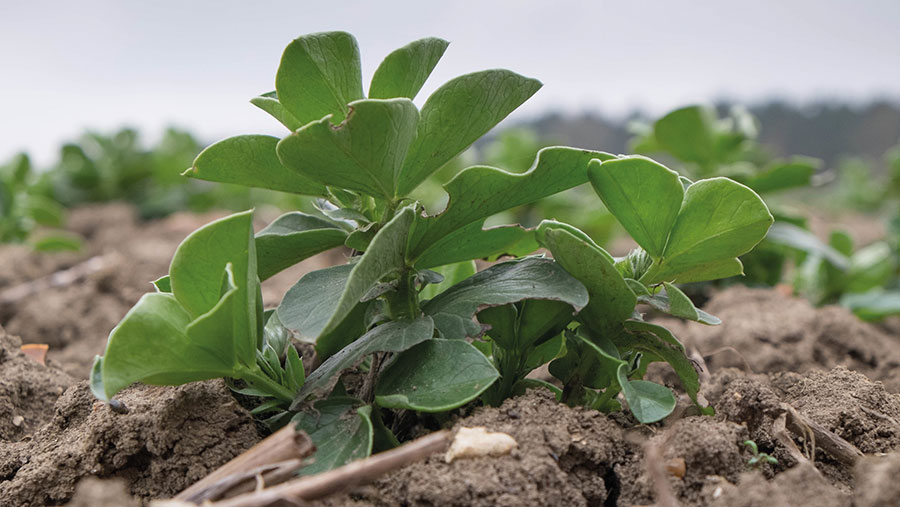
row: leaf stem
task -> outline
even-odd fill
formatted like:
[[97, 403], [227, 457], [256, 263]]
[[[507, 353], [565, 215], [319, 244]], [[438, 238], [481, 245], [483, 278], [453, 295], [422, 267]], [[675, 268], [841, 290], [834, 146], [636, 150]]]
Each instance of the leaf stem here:
[[250, 383], [255, 387], [263, 391], [277, 399], [283, 402], [289, 403], [293, 402], [296, 393], [276, 382], [270, 378], [257, 368], [247, 369], [242, 371], [239, 378]]

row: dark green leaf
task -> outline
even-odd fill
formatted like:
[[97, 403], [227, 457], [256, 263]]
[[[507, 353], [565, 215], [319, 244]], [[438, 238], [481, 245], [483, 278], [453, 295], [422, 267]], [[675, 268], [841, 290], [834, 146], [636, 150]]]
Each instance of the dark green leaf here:
[[480, 326], [472, 321], [472, 317], [481, 305], [497, 306], [527, 299], [547, 299], [563, 301], [578, 309], [587, 304], [589, 295], [582, 285], [551, 260], [537, 257], [530, 257], [520, 260], [500, 263], [470, 277], [434, 298], [423, 306], [423, 311], [434, 318], [435, 324], [445, 338], [454, 339], [481, 335]]
[[435, 340], [426, 341], [402, 353], [382, 374], [376, 388], [376, 403], [382, 407], [430, 412], [442, 412], [456, 408], [477, 398], [499, 377], [499, 373], [481, 352], [467, 342], [460, 340]]
[[517, 225], [493, 227], [482, 230], [484, 220], [479, 220], [452, 232], [443, 237], [438, 239], [426, 249], [416, 262], [418, 268], [427, 268], [446, 264], [480, 259], [491, 258], [502, 255], [508, 255], [517, 257], [532, 253], [539, 248], [532, 230], [523, 228]]
[[374, 328], [329, 358], [310, 374], [294, 402], [294, 408], [311, 396], [324, 394], [331, 390], [343, 370], [351, 367], [368, 355], [377, 352], [402, 352], [426, 340], [430, 340], [433, 335], [433, 322], [430, 317], [424, 316], [418, 319], [394, 321]]
[[300, 413], [291, 420], [297, 428], [307, 433], [316, 447], [313, 463], [301, 469], [300, 475], [312, 475], [326, 471], [369, 456], [372, 450], [373, 438], [373, 429], [370, 406], [361, 406], [361, 401], [348, 397], [336, 397], [317, 402], [311, 409]]
[[354, 265], [350, 264], [344, 264], [307, 273], [286, 293], [276, 312], [282, 323], [296, 334], [299, 340], [308, 343], [316, 343], [316, 339], [322, 332], [342, 294]]
[[320, 196], [325, 195], [325, 186], [282, 165], [275, 151], [280, 139], [276, 137], [264, 135], [242, 135], [228, 138], [213, 144], [202, 151], [194, 161], [193, 166], [184, 172], [184, 176], [215, 182], [230, 183], [246, 186], [262, 188], [298, 194]]
[[510, 350], [517, 350], [517, 311], [513, 303], [485, 308], [478, 315], [478, 320], [481, 324], [491, 327], [487, 330], [487, 334], [496, 345], [502, 348]]
[[506, 70], [487, 70], [457, 77], [443, 85], [429, 97], [422, 109], [417, 135], [400, 174], [399, 195], [407, 195], [432, 174], [486, 133], [540, 89], [541, 83]]
[[359, 50], [355, 38], [346, 32], [325, 32], [306, 35], [292, 41], [284, 51], [276, 76], [276, 89], [278, 100], [302, 125], [321, 119], [331, 113], [334, 123], [342, 121], [347, 116], [349, 103], [363, 98]]
[[430, 37], [415, 41], [391, 53], [381, 62], [372, 79], [369, 92], [369, 98], [383, 99], [401, 97], [412, 99], [416, 96], [447, 48], [450, 42], [437, 38]]
[[258, 259], [257, 268], [260, 279], [264, 280], [285, 269], [311, 256], [341, 245], [342, 245], [348, 234], [332, 222], [310, 215], [298, 212], [292, 212], [280, 216], [255, 236], [255, 240]]

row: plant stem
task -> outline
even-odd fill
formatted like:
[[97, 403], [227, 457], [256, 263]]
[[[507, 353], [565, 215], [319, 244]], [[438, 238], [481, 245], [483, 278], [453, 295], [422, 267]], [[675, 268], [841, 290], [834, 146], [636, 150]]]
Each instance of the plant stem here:
[[247, 369], [242, 371], [239, 378], [250, 383], [255, 387], [266, 392], [268, 394], [279, 400], [290, 404], [294, 399], [296, 393], [276, 382], [270, 378], [261, 371], [257, 369]]

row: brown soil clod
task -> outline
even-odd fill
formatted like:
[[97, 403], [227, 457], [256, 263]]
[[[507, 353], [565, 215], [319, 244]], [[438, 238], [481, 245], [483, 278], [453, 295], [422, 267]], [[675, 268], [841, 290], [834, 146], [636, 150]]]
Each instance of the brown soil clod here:
[[122, 392], [119, 397], [133, 409], [127, 414], [118, 414], [94, 399], [85, 382], [72, 387], [57, 401], [52, 420], [35, 433], [31, 441], [0, 444], [0, 505], [34, 506], [59, 504], [71, 498], [78, 480], [87, 476], [123, 478], [128, 482], [131, 494], [144, 498], [171, 496], [255, 443], [259, 438], [249, 414], [235, 402], [221, 381], [189, 384], [179, 387], [134, 386]]

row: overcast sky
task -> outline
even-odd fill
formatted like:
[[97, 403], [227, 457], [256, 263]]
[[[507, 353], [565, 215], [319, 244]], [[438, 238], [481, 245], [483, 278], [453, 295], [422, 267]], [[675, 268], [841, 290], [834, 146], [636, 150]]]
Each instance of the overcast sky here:
[[728, 98], [749, 102], [775, 97], [804, 102], [822, 98], [841, 98], [860, 102], [879, 97], [900, 98], [900, 0], [785, 0], [525, 1], [458, 0], [448, 1], [260, 1], [192, 0], [36, 2], [0, 1], [0, 161], [25, 148], [40, 162], [51, 163], [62, 140], [75, 138], [84, 128], [108, 130], [127, 123], [153, 134], [169, 123], [189, 128], [208, 141], [232, 134], [282, 132], [276, 122], [247, 102], [251, 97], [274, 88], [274, 77], [281, 52], [290, 40], [304, 33], [339, 29], [354, 33], [361, 47], [365, 83], [386, 53], [419, 37], [439, 36], [452, 42], [417, 102], [421, 102], [439, 84], [458, 74], [501, 66], [544, 81], [544, 88], [510, 118], [529, 118], [554, 109], [572, 113], [589, 110], [618, 116], [638, 108], [655, 114], [686, 103]]

